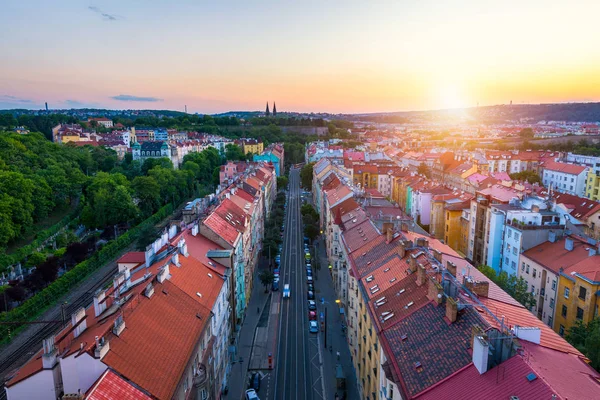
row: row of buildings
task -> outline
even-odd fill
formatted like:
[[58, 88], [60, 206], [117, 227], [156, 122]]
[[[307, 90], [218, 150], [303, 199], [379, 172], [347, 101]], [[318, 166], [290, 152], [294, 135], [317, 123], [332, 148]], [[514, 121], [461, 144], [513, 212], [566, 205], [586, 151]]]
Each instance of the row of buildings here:
[[[329, 266], [348, 329], [347, 338], [357, 376], [361, 399], [377, 399], [538, 398], [565, 398], [594, 399], [600, 391], [600, 375], [590, 367], [584, 355], [568, 343], [555, 331], [485, 276], [458, 252], [435, 237], [421, 233], [408, 213], [383, 203], [383, 197], [375, 187], [366, 189], [356, 183], [343, 162], [323, 158], [313, 166], [313, 202], [320, 213]], [[600, 256], [590, 254], [598, 248], [589, 242], [578, 244], [574, 235], [559, 236], [560, 226], [556, 224], [548, 242], [557, 248], [566, 245], [582, 257], [586, 247], [591, 257], [585, 264], [576, 264], [557, 278], [554, 284], [558, 291], [569, 285], [569, 298], [578, 303], [582, 285], [572, 282], [580, 276], [594, 279], [591, 266]], [[461, 215], [462, 205], [468, 209], [476, 195], [450, 189], [448, 193], [431, 193], [431, 200], [445, 201], [454, 196], [456, 200], [447, 203]], [[553, 282], [549, 275], [536, 270], [534, 279]], [[586, 286], [583, 296], [587, 299], [595, 297], [594, 288]], [[398, 180], [411, 180], [409, 171], [399, 171]], [[424, 183], [414, 191], [430, 190], [434, 185]], [[578, 312], [574, 305], [567, 305], [567, 315]], [[541, 250], [548, 260], [554, 254]], [[532, 272], [533, 260], [524, 268]], [[583, 312], [595, 313], [590, 305]]]
[[46, 399], [67, 398], [90, 399], [123, 398], [140, 399], [219, 399], [225, 393], [229, 380], [241, 378], [232, 373], [232, 364], [238, 361], [237, 344], [241, 324], [244, 318], [262, 245], [265, 219], [269, 216], [277, 190], [276, 172], [272, 164], [260, 162], [252, 164], [220, 186], [216, 193], [189, 203], [184, 209], [182, 221], [173, 221], [144, 252], [127, 253], [118, 260], [118, 272], [109, 288], [95, 292], [92, 306], [77, 310], [66, 327], [44, 340], [43, 347], [5, 383], [7, 399]]

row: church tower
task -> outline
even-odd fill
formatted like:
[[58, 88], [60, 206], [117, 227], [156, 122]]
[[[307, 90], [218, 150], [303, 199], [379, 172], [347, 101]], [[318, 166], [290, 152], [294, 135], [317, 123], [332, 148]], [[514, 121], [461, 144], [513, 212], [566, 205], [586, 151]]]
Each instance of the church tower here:
[[270, 116], [270, 112], [268, 103], [267, 101], [266, 106], [265, 116], [268, 116], [266, 117]]
[[276, 117], [277, 115], [276, 105], [274, 101], [273, 110], [273, 116]]

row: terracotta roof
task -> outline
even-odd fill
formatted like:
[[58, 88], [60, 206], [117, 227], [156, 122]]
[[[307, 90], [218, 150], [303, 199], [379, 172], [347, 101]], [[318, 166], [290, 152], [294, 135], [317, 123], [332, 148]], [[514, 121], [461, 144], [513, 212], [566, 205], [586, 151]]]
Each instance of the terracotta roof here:
[[129, 400], [151, 400], [152, 398], [136, 387], [130, 382], [121, 377], [111, 370], [107, 369], [96, 382], [89, 391], [85, 398], [87, 400], [112, 400], [116, 399]]
[[586, 258], [566, 268], [562, 273], [569, 275], [573, 275], [575, 274], [597, 284], [600, 283], [600, 255], [595, 255]]
[[[387, 353], [392, 355], [391, 359], [401, 378], [409, 398], [458, 371], [471, 363], [471, 355], [466, 345], [470, 340], [473, 325], [486, 326], [484, 322], [473, 308], [467, 307], [460, 313], [456, 322], [450, 324], [445, 321], [446, 306], [437, 306], [429, 302], [392, 326], [384, 330], [382, 336], [384, 345]], [[406, 334], [406, 340], [401, 339]]]
[[326, 176], [323, 180], [322, 182], [321, 189], [323, 192], [334, 188], [342, 184], [338, 177], [335, 173], [332, 172]]
[[541, 165], [545, 170], [549, 170], [569, 174], [578, 175], [585, 171], [587, 167], [578, 165], [563, 163], [552, 161], [546, 161]]
[[241, 234], [240, 231], [233, 226], [228, 221], [224, 219], [217, 213], [214, 212], [206, 218], [203, 223], [215, 233], [228, 243], [233, 246], [238, 238]]
[[352, 198], [348, 198], [342, 202], [332, 208], [331, 209], [330, 211], [332, 215], [336, 215], [339, 209], [340, 217], [342, 217], [342, 221], [343, 221], [343, 217], [347, 214], [352, 212], [352, 211], [357, 209], [360, 207], [358, 203]]
[[572, 210], [570, 214], [574, 217], [578, 219], [584, 219], [600, 211], [600, 202], [595, 201], [588, 199], [565, 193], [557, 193], [555, 192], [553, 196], [557, 204], [564, 204], [568, 208]]
[[509, 399], [514, 395], [521, 399], [551, 399], [554, 393], [543, 378], [530, 381], [526, 378], [533, 370], [522, 357], [517, 355], [509, 359], [500, 365], [493, 368], [481, 375], [472, 363], [441, 382], [414, 397], [421, 400], [460, 400], [483, 399]]
[[522, 198], [525, 192], [514, 190], [516, 189], [510, 189], [501, 185], [495, 185], [483, 189], [478, 192], [484, 195], [489, 196], [493, 199], [502, 202], [507, 203], [513, 198]]
[[360, 279], [360, 280], [365, 289], [368, 299], [376, 299], [382, 297], [382, 292], [393, 286], [397, 286], [398, 282], [406, 277], [409, 272], [410, 266], [408, 262], [408, 257], [402, 258], [396, 253], [388, 255], [385, 259], [375, 261], [378, 267]]
[[366, 218], [362, 223], [354, 225], [351, 229], [348, 229], [342, 234], [344, 242], [349, 253], [354, 251], [360, 248], [366, 244], [377, 238], [380, 234], [379, 233], [371, 221]]
[[212, 309], [224, 283], [224, 278], [220, 276], [206, 266], [201, 262], [193, 257], [178, 257], [181, 267], [177, 268], [171, 267], [170, 270], [171, 275], [170, 281], [196, 301], [208, 309]]
[[209, 321], [210, 310], [198, 304], [196, 300], [185, 293], [171, 282], [167, 280], [160, 284], [155, 281], [155, 294], [149, 299], [141, 295], [137, 296], [136, 305], [132, 312], [124, 312], [126, 327], [122, 334], [110, 338], [110, 349], [102, 361], [158, 398], [172, 398], [177, 386], [203, 330], [204, 325]]
[[117, 260], [117, 263], [144, 263], [145, 261], [145, 253], [143, 252], [129, 252], [125, 254], [122, 257]]
[[223, 250], [222, 247], [200, 234], [193, 236], [189, 230], [186, 230], [183, 237], [185, 238], [189, 255], [203, 263], [207, 267], [212, 269], [220, 275], [224, 276], [227, 270], [227, 268], [219, 263], [207, 257], [207, 252], [210, 250]]
[[577, 239], [573, 239], [573, 251], [565, 250], [565, 243], [566, 239], [562, 238], [554, 242], [547, 241], [529, 249], [523, 253], [523, 256], [537, 263], [558, 275], [560, 268], [567, 268], [587, 258], [589, 245], [585, 242], [581, 241]]
[[333, 189], [325, 192], [326, 197], [328, 203], [330, 207], [337, 204], [343, 199], [347, 197], [352, 194], [352, 190], [348, 186], [344, 185], [341, 185]]
[[354, 175], [366, 173], [373, 174], [378, 174], [378, 170], [377, 166], [369, 164], [364, 164], [366, 165], [354, 165], [353, 168]]
[[41, 348], [37, 353], [12, 375], [6, 375], [6, 378], [10, 378], [5, 382], [5, 387], [9, 387], [18, 383], [34, 375], [43, 370], [43, 364], [42, 357], [43, 351]]

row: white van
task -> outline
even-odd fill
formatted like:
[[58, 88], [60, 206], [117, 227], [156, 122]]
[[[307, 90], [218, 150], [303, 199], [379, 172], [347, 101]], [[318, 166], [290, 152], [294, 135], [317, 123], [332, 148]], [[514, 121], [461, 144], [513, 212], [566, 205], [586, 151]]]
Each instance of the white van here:
[[283, 295], [284, 298], [289, 298], [290, 296], [290, 289], [289, 284], [285, 284], [284, 286]]

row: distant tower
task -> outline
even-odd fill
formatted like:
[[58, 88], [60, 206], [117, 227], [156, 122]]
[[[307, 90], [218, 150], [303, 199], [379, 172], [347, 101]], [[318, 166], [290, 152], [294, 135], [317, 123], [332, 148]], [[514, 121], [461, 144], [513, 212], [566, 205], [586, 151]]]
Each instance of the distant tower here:
[[48, 111], [48, 104], [49, 103], [45, 102], [45, 107], [47, 113]]
[[268, 102], [266, 104], [266, 109], [265, 114], [266, 116], [270, 116], [270, 112]]
[[276, 117], [277, 115], [276, 105], [274, 101], [273, 110], [273, 116]]
[[185, 107], [185, 112], [187, 115], [187, 105], [183, 106]]

